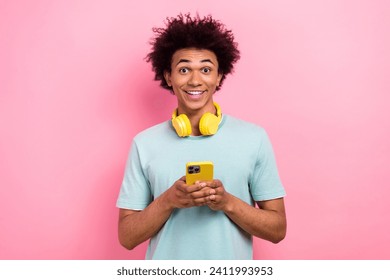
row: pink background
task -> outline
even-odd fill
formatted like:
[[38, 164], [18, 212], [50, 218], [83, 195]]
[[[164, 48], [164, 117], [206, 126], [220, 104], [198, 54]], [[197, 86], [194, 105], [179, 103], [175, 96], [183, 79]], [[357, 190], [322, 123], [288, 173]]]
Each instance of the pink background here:
[[259, 124], [266, 128], [273, 143], [282, 179], [287, 191], [288, 235], [282, 243], [275, 245], [255, 239], [255, 257], [261, 259], [390, 259], [390, 205], [388, 198], [390, 194], [390, 79], [390, 5], [388, 1], [303, 1], [148, 1], [100, 1], [2, 0], [0, 7], [0, 259], [140, 259], [144, 258], [145, 244], [130, 252], [122, 248], [117, 241], [117, 210], [115, 205], [131, 140], [136, 133], [154, 124], [168, 119], [176, 100], [154, 82], [150, 65], [143, 60], [148, 52], [152, 26], [161, 26], [165, 17], [188, 11], [210, 14], [224, 22], [235, 33], [242, 55], [234, 74], [228, 77], [222, 89], [215, 97], [225, 112]]

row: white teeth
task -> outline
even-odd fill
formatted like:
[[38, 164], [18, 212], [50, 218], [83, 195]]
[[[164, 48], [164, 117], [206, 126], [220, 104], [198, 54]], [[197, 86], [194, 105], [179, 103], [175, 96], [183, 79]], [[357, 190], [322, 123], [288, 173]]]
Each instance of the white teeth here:
[[203, 93], [203, 91], [186, 91], [188, 94], [193, 95], [199, 95]]

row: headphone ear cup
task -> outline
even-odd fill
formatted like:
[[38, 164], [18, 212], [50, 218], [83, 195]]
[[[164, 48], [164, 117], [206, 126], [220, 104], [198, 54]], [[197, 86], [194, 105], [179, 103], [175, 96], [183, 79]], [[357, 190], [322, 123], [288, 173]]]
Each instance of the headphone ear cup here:
[[205, 113], [200, 120], [199, 124], [199, 128], [202, 135], [213, 135], [217, 132], [220, 121], [220, 117], [218, 117], [211, 113]]
[[191, 135], [192, 131], [191, 125], [189, 120], [187, 116], [185, 114], [181, 114], [181, 115], [172, 118], [172, 124], [175, 129], [176, 133], [181, 137], [185, 137]]

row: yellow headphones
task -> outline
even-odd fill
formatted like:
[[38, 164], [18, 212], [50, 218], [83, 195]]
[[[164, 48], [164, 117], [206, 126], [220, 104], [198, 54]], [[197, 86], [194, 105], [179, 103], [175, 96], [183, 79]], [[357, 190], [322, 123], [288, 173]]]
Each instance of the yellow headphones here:
[[[200, 120], [199, 124], [199, 128], [202, 135], [212, 135], [216, 133], [222, 117], [220, 106], [214, 101], [214, 105], [217, 111], [217, 115], [208, 112], [203, 115]], [[172, 124], [175, 129], [176, 133], [181, 137], [185, 137], [191, 135], [192, 131], [191, 125], [188, 117], [184, 114], [177, 115], [177, 109], [175, 109], [172, 114]]]

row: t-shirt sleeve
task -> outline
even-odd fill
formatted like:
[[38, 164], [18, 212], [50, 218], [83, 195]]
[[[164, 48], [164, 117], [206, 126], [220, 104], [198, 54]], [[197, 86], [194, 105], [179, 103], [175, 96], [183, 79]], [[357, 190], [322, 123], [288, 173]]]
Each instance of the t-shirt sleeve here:
[[250, 182], [250, 187], [252, 196], [255, 201], [262, 201], [274, 199], [283, 197], [286, 195], [285, 190], [280, 179], [273, 150], [272, 145], [266, 132], [262, 128], [260, 136], [260, 143], [256, 163]]
[[136, 210], [141, 210], [145, 208], [152, 201], [152, 197], [149, 183], [144, 173], [140, 159], [139, 151], [135, 141], [133, 141], [129, 155], [127, 160], [123, 179], [119, 195], [117, 201], [116, 206], [120, 208]]

